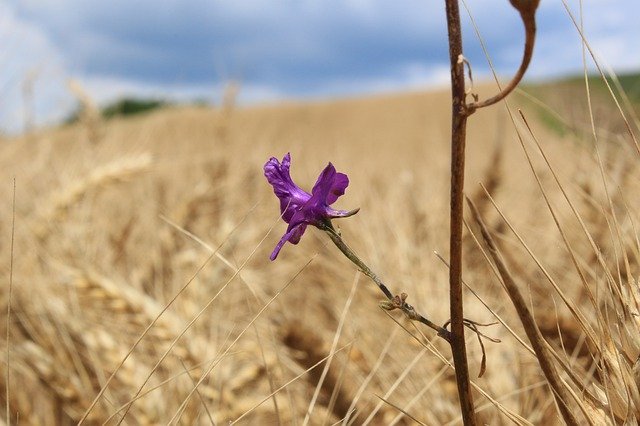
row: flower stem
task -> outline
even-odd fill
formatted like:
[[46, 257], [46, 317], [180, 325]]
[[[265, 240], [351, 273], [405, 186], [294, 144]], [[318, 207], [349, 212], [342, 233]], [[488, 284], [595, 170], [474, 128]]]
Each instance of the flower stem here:
[[334, 243], [342, 253], [376, 284], [388, 300], [379, 304], [383, 309], [390, 310], [398, 309], [402, 310], [409, 319], [422, 323], [437, 332], [437, 335], [450, 343], [450, 332], [445, 328], [436, 324], [416, 311], [414, 307], [405, 302], [407, 295], [406, 293], [394, 296], [388, 288], [383, 282], [355, 253], [344, 241], [339, 233], [333, 227], [330, 222], [318, 227], [326, 232]]
[[330, 225], [323, 229], [329, 236], [334, 243], [346, 257], [358, 267], [361, 271], [375, 282], [387, 298], [387, 299], [392, 300], [394, 296], [378, 276], [360, 259], [344, 241], [341, 236], [337, 233], [333, 227]]

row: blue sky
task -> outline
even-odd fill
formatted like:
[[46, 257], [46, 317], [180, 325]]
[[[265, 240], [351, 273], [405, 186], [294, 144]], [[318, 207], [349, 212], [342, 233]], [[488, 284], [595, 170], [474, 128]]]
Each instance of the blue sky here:
[[[67, 85], [73, 78], [100, 104], [124, 96], [153, 96], [179, 100], [202, 99], [218, 102], [225, 83], [232, 79], [240, 82], [240, 101], [244, 104], [292, 99], [310, 99], [428, 88], [448, 83], [448, 59], [443, 0], [119, 0], [5, 0], [0, 3], [0, 117], [0, 131], [12, 133], [22, 130], [24, 119], [24, 81], [32, 81], [36, 123], [51, 123], [69, 114], [76, 102]], [[636, 0], [583, 0], [585, 33], [601, 61], [619, 72], [640, 69], [640, 2]], [[548, 78], [582, 70], [580, 39], [561, 0], [542, 0], [538, 15], [539, 38], [528, 78]], [[519, 18], [507, 0], [467, 0], [500, 74], [507, 77], [519, 64], [523, 36]], [[463, 8], [465, 54], [471, 62], [476, 80], [489, 75], [487, 64]], [[574, 13], [579, 16], [578, 0], [566, 0]]]

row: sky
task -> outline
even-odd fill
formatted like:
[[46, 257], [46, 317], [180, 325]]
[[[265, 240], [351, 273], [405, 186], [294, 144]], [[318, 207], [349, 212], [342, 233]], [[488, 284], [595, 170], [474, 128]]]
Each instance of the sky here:
[[[0, 0], [0, 133], [14, 134], [23, 131], [27, 116], [38, 125], [51, 125], [70, 115], [78, 103], [68, 84], [72, 79], [101, 106], [125, 96], [163, 98], [179, 102], [196, 100], [219, 104], [225, 87], [231, 80], [239, 83], [240, 104], [270, 103], [285, 100], [309, 100], [441, 87], [448, 83], [448, 51], [443, 0], [4, 0]], [[599, 61], [619, 73], [640, 69], [640, 0], [583, 0], [583, 30]], [[582, 71], [582, 50], [579, 35], [561, 0], [542, 0], [537, 14], [538, 36], [528, 79], [547, 79]], [[518, 67], [522, 52], [523, 32], [519, 16], [507, 0], [466, 0], [499, 74], [506, 79]], [[470, 61], [476, 81], [490, 76], [490, 70], [465, 9], [461, 5], [465, 56]], [[580, 1], [565, 0], [576, 19], [580, 19]]]

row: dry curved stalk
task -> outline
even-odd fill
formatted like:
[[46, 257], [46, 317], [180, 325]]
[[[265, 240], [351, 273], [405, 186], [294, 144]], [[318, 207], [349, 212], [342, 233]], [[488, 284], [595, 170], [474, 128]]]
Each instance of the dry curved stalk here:
[[516, 88], [524, 76], [532, 58], [535, 43], [536, 29], [535, 13], [540, 0], [510, 0], [510, 2], [520, 13], [523, 23], [525, 31], [525, 43], [522, 60], [519, 68], [509, 83], [496, 95], [483, 101], [477, 101], [467, 105], [469, 115], [478, 109], [492, 105], [502, 100]]
[[467, 197], [467, 202], [474, 218], [480, 229], [484, 240], [488, 247], [488, 251], [496, 265], [504, 284], [506, 290], [516, 310], [537, 357], [540, 366], [552, 390], [562, 416], [567, 425], [579, 425], [569, 404], [571, 397], [568, 390], [563, 383], [552, 360], [552, 356], [546, 343], [528, 307], [524, 298], [517, 287], [492, 237], [486, 227], [473, 202]]

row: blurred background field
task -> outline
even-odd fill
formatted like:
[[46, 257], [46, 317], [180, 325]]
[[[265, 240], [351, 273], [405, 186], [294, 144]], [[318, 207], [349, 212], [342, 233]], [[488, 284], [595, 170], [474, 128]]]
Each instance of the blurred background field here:
[[[442, 91], [267, 107], [235, 108], [231, 99], [222, 107], [167, 107], [149, 113], [106, 120], [89, 110], [77, 123], [4, 141], [0, 149], [3, 174], [2, 203], [3, 310], [6, 316], [12, 213], [12, 177], [16, 180], [12, 313], [4, 348], [10, 355], [9, 395], [5, 394], [6, 363], [2, 363], [1, 386], [14, 420], [26, 424], [75, 424], [137, 339], [184, 285], [188, 287], [159, 318], [121, 368], [89, 415], [88, 423], [116, 423], [141, 386], [124, 423], [225, 424], [241, 417], [239, 424], [298, 424], [309, 410], [312, 424], [333, 424], [346, 417], [358, 424], [412, 424], [395, 406], [428, 424], [459, 423], [454, 374], [432, 351], [449, 358], [448, 347], [424, 329], [424, 337], [404, 319], [394, 315], [406, 332], [377, 307], [382, 294], [313, 228], [298, 246], [286, 245], [275, 263], [267, 258], [286, 227], [279, 219], [278, 203], [261, 172], [266, 159], [292, 151], [292, 178], [308, 191], [328, 160], [350, 176], [350, 186], [337, 205], [342, 208], [362, 207], [356, 216], [336, 222], [349, 244], [382, 276], [393, 292], [407, 291], [410, 302], [441, 324], [448, 318], [448, 270], [433, 252], [448, 256], [449, 93]], [[589, 136], [588, 118], [577, 95], [573, 108], [557, 105], [562, 132], [547, 124], [538, 106], [522, 94], [510, 98], [515, 126], [503, 105], [480, 112], [469, 121], [467, 193], [477, 202], [533, 308], [545, 337], [603, 402], [613, 400], [612, 392], [621, 392], [614, 404], [593, 407], [595, 423], [607, 417], [621, 418], [638, 407], [625, 393], [639, 348], [637, 314], [639, 178], [637, 151], [628, 133], [619, 128], [619, 113], [609, 108], [598, 115], [598, 145]], [[501, 324], [484, 330], [502, 343], [486, 343], [487, 373], [475, 382], [503, 407], [534, 424], [558, 422], [557, 412], [535, 359]], [[470, 233], [465, 234], [465, 281], [506, 324], [523, 336], [516, 314]], [[479, 181], [487, 187], [502, 212], [547, 271], [600, 335], [619, 341], [620, 362], [618, 379], [604, 366], [599, 348], [587, 345], [583, 331], [538, 267], [483, 193]], [[601, 254], [596, 255], [514, 108], [521, 106], [536, 136]], [[517, 135], [522, 138], [587, 284], [599, 302], [594, 309], [528, 165]], [[476, 397], [483, 423], [506, 424], [512, 422], [484, 397]], [[480, 322], [496, 321], [492, 313], [468, 291], [465, 316]], [[469, 335], [471, 374], [478, 375], [481, 355], [475, 336]], [[326, 363], [317, 364], [331, 353], [333, 357], [314, 405], [312, 399]], [[624, 299], [612, 297], [616, 287]], [[196, 393], [193, 384], [203, 377]]]
[[[145, 1], [111, 4], [93, 1], [25, 2], [11, 0], [0, 5], [0, 181], [0, 424], [119, 424], [360, 425], [462, 425], [449, 345], [424, 328], [378, 306], [383, 294], [314, 227], [295, 246], [287, 243], [274, 263], [268, 257], [285, 230], [277, 199], [262, 173], [265, 161], [291, 153], [293, 180], [308, 192], [328, 161], [350, 177], [350, 185], [335, 207], [360, 210], [356, 216], [334, 222], [348, 243], [395, 293], [407, 292], [409, 302], [439, 325], [449, 319], [448, 269], [451, 106], [443, 9], [418, 0], [405, 7], [379, 2], [277, 4], [256, 0], [250, 3]], [[640, 80], [637, 47], [636, 1], [621, 0], [620, 4], [542, 1], [539, 13], [539, 36], [528, 80], [504, 102], [469, 117], [465, 192], [476, 204], [550, 347], [578, 418], [586, 424], [636, 424], [640, 418], [640, 119]], [[562, 424], [554, 398], [471, 216], [464, 234], [465, 317], [478, 322], [498, 324], [482, 328], [484, 348], [487, 370], [480, 378], [483, 351], [475, 334], [467, 333], [476, 407], [481, 424]], [[521, 52], [521, 25], [507, 1], [484, 1], [472, 11], [503, 80], [518, 65]], [[497, 91], [485, 58], [465, 16], [465, 53], [476, 79], [473, 89], [483, 100]], [[578, 17], [602, 69], [616, 69], [603, 80], [586, 53], [565, 7]]]

